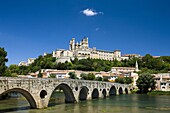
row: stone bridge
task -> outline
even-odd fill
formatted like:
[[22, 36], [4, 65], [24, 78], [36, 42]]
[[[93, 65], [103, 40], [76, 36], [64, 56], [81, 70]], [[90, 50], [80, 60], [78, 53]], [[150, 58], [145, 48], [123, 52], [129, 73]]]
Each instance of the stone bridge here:
[[16, 92], [20, 93], [26, 98], [29, 103], [31, 108], [43, 108], [48, 107], [48, 104], [51, 96], [54, 91], [59, 88], [62, 89], [65, 95], [65, 102], [68, 103], [75, 103], [79, 101], [80, 100], [88, 100], [96, 98], [101, 98], [113, 95], [126, 94], [130, 93], [130, 87], [131, 86], [117, 83], [104, 82], [98, 81], [77, 80], [73, 79], [66, 79], [46, 78], [16, 78], [0, 77], [0, 95], [1, 95], [12, 92]]

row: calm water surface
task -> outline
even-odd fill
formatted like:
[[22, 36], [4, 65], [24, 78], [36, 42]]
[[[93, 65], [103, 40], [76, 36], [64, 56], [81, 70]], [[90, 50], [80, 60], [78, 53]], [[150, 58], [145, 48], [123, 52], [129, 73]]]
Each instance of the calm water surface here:
[[48, 108], [44, 109], [30, 109], [29, 106], [28, 102], [26, 101], [24, 97], [17, 98], [13, 98], [6, 100], [0, 101], [0, 113], [6, 112], [13, 113], [61, 113], [170, 113], [170, 96], [158, 96], [140, 95], [134, 94], [124, 95], [114, 96], [103, 99], [99, 99], [86, 101], [82, 101], [76, 104], [65, 104], [64, 102], [64, 98], [63, 94], [59, 94], [55, 93], [52, 97]]

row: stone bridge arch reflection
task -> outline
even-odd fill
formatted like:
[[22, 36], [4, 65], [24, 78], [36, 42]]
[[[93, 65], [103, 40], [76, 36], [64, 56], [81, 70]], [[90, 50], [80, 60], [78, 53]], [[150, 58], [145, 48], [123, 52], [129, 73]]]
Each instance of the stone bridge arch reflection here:
[[92, 99], [99, 98], [99, 92], [97, 88], [95, 88], [94, 90], [93, 88], [92, 95]]
[[[76, 101], [73, 93], [72, 90], [67, 84], [62, 83], [58, 85], [53, 91], [50, 96], [49, 100], [50, 102], [50, 99], [54, 92], [57, 90], [63, 91], [65, 98], [65, 103], [75, 103]], [[49, 105], [49, 102], [48, 103]]]
[[106, 89], [103, 89], [102, 92], [104, 99], [106, 97], [107, 93]]
[[125, 88], [125, 93], [128, 94], [129, 94], [128, 90], [129, 89]]
[[109, 96], [117, 95], [116, 94], [117, 91], [115, 86], [112, 86], [109, 91]]
[[79, 93], [79, 100], [86, 100], [87, 98], [89, 89], [85, 86], [84, 86], [82, 87], [81, 88], [81, 89]]
[[123, 91], [122, 87], [119, 87], [119, 91], [118, 89], [119, 93], [119, 94], [123, 94]]

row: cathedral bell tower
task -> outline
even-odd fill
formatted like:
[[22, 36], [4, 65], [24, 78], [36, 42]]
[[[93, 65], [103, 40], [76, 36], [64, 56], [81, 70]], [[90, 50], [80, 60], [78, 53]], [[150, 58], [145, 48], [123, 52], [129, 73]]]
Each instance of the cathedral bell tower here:
[[69, 50], [75, 50], [75, 38], [72, 38], [70, 41]]

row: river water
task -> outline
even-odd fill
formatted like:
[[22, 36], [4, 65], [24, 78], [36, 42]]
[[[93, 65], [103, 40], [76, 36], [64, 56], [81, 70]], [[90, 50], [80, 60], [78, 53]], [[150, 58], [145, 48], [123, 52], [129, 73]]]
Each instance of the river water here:
[[29, 104], [25, 98], [21, 96], [22, 97], [16, 98], [11, 98], [7, 100], [1, 100], [0, 103], [0, 113], [6, 112], [11, 113], [59, 113], [170, 113], [170, 96], [157, 96], [143, 95], [131, 94], [123, 95], [108, 97], [103, 99], [99, 99], [84, 101], [74, 104], [65, 104], [64, 101], [64, 95], [62, 94], [54, 94], [51, 99], [50, 102], [49, 107], [45, 109], [31, 109], [29, 108]]

